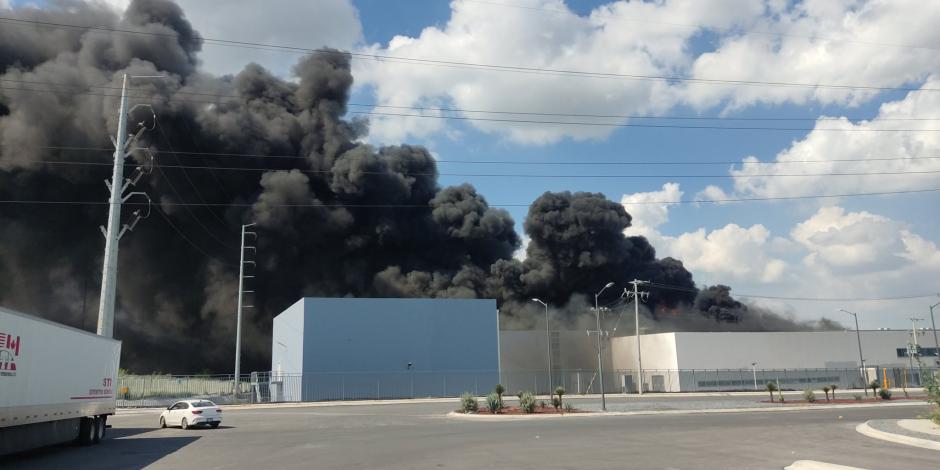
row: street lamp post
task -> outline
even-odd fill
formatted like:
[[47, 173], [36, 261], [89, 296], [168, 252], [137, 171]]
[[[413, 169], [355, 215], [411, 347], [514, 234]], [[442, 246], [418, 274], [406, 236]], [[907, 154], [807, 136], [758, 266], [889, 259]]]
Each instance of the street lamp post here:
[[606, 411], [606, 402], [604, 386], [603, 368], [601, 350], [602, 343], [601, 338], [602, 333], [600, 319], [600, 313], [598, 299], [601, 294], [607, 289], [613, 286], [614, 282], [608, 282], [595, 296], [595, 309], [597, 332], [597, 337], [596, 344], [597, 348], [598, 374], [600, 382], [601, 406], [602, 411]]
[[542, 304], [545, 309], [546, 331], [547, 356], [548, 360], [549, 391], [549, 394], [553, 393], [552, 387], [554, 386], [551, 341], [551, 337], [550, 322], [548, 304], [537, 298], [533, 298], [532, 301]]
[[754, 390], [758, 389], [757, 385], [756, 372], [756, 362], [751, 362], [753, 378]]
[[860, 333], [858, 323], [857, 313], [851, 312], [847, 310], [843, 309], [838, 309], [843, 312], [847, 313], [853, 316], [855, 321], [859, 355], [860, 359], [860, 372], [862, 384], [861, 384], [866, 396], [868, 395], [867, 391], [867, 387], [864, 360], [862, 352], [862, 347], [860, 339]]
[[937, 330], [934, 317], [934, 307], [940, 306], [940, 302], [930, 306], [930, 311], [931, 321], [935, 343], [935, 364], [940, 368], [940, 343], [938, 340]]

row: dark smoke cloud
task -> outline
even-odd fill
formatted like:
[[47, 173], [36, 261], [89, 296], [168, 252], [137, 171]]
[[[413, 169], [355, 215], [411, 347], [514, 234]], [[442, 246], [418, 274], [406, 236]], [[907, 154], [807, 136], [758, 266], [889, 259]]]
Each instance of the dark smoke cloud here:
[[[121, 241], [116, 336], [124, 341], [124, 366], [137, 371], [191, 372], [205, 368], [227, 372], [232, 358], [239, 226], [250, 221], [258, 222], [258, 268], [253, 306], [245, 318], [243, 371], [265, 369], [270, 348], [270, 318], [302, 296], [496, 297], [509, 322], [524, 323], [533, 296], [580, 312], [598, 288], [611, 280], [619, 286], [636, 277], [694, 289], [693, 277], [677, 259], [659, 259], [645, 238], [623, 236], [632, 219], [622, 206], [597, 193], [546, 193], [534, 202], [523, 226], [531, 238], [525, 262], [511, 258], [521, 243], [508, 212], [490, 207], [471, 185], [440, 188], [434, 159], [425, 148], [406, 145], [376, 148], [360, 142], [368, 129], [366, 121], [343, 119], [353, 80], [349, 55], [334, 50], [307, 56], [294, 66], [295, 81], [284, 81], [254, 63], [235, 76], [215, 77], [199, 72], [200, 39], [178, 6], [167, 0], [134, 0], [122, 17], [96, 4], [59, 0], [41, 9], [20, 7], [0, 11], [6, 17], [158, 33], [143, 35], [5, 24], [0, 30], [0, 138], [0, 199], [105, 201], [109, 166], [49, 165], [40, 161], [111, 162], [108, 151], [66, 151], [50, 146], [105, 148], [116, 127], [117, 93], [123, 74], [168, 76], [165, 80], [134, 81], [133, 101], [153, 104], [157, 123], [146, 113], [134, 114], [132, 121], [156, 126], [142, 137], [156, 155], [157, 169], [140, 182], [156, 203], [155, 213]], [[92, 330], [96, 321], [103, 241], [95, 226], [107, 220], [105, 206], [0, 205], [0, 304]], [[651, 297], [651, 308], [664, 322], [672, 311], [721, 327], [752, 324], [769, 329], [771, 314], [739, 305], [728, 296], [667, 290]], [[218, 153], [289, 155], [294, 159], [173, 154], [173, 150]], [[180, 164], [204, 167], [249, 167], [263, 171], [219, 171], [171, 168]], [[739, 321], [729, 324], [720, 312], [731, 312]], [[205, 94], [229, 95], [233, 98], [213, 99]]]

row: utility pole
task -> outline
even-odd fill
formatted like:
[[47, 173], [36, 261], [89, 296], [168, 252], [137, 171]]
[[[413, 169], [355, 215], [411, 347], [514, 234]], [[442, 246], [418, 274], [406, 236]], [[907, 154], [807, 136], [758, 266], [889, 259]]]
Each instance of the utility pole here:
[[604, 333], [601, 329], [600, 312], [598, 300], [600, 295], [607, 289], [613, 286], [614, 282], [608, 282], [595, 296], [595, 306], [596, 324], [597, 328], [596, 333], [596, 342], [598, 366], [598, 377], [600, 382], [601, 406], [602, 411], [606, 411], [606, 401], [604, 383], [602, 355], [602, 344], [601, 337]]
[[838, 309], [842, 312], [849, 314], [853, 316], [855, 321], [857, 338], [858, 344], [858, 349], [860, 360], [860, 373], [862, 381], [861, 385], [864, 390], [865, 395], [868, 396], [867, 389], [867, 374], [865, 370], [865, 363], [862, 352], [862, 347], [860, 339], [860, 334], [857, 313], [851, 312], [847, 310], [843, 309]]
[[634, 298], [635, 311], [636, 345], [636, 358], [638, 382], [638, 394], [643, 395], [643, 375], [641, 353], [641, 335], [639, 323], [639, 302], [648, 299], [649, 292], [638, 292], [639, 285], [649, 284], [649, 281], [643, 281], [635, 279], [630, 282], [634, 287], [633, 292], [627, 292], [628, 296]]
[[[939, 302], [930, 306], [930, 310], [931, 322], [933, 331], [933, 335], [935, 342], [935, 363], [937, 367], [940, 367], [940, 343], [938, 340], [937, 330], [934, 317], [934, 307], [940, 306], [940, 302]], [[940, 294], [937, 295], [940, 296]]]
[[548, 363], [549, 387], [549, 394], [554, 393], [553, 368], [552, 357], [551, 338], [550, 321], [548, 304], [537, 298], [533, 298], [532, 301], [542, 304], [545, 310], [546, 332], [547, 351]]
[[[917, 339], [916, 324], [917, 321], [921, 321], [924, 319], [915, 317], [910, 317], [912, 324], [912, 328], [911, 332], [912, 336], [912, 341], [909, 348], [909, 359], [910, 367], [911, 383], [913, 386], [913, 373], [914, 375], [913, 358], [916, 356], [919, 356], [919, 346]], [[918, 358], [918, 362], [920, 365], [920, 359]]]
[[[113, 157], [113, 171], [111, 181], [104, 181], [110, 192], [108, 224], [106, 230], [103, 226], [101, 230], [105, 237], [105, 248], [102, 272], [102, 279], [97, 330], [98, 335], [113, 337], [113, 329], [116, 292], [118, 252], [119, 242], [124, 233], [132, 230], [140, 220], [149, 216], [149, 197], [146, 193], [134, 192], [124, 195], [125, 190], [136, 183], [146, 172], [142, 167], [138, 167], [138, 173], [134, 179], [124, 180], [124, 159], [134, 150], [130, 148], [147, 128], [141, 124], [137, 133], [128, 138], [127, 130], [128, 104], [128, 86], [130, 78], [142, 78], [124, 74], [120, 103], [117, 135], [112, 139], [115, 149]], [[136, 217], [132, 223], [121, 226], [121, 215], [122, 203], [134, 195], [142, 195], [148, 199], [148, 215], [141, 215], [139, 210], [134, 213]]]
[[255, 275], [245, 275], [244, 270], [247, 263], [256, 267], [256, 262], [252, 260], [245, 260], [245, 254], [246, 250], [252, 250], [253, 254], [257, 254], [257, 250], [255, 246], [246, 246], [246, 236], [253, 236], [257, 241], [257, 233], [245, 230], [256, 225], [253, 223], [241, 226], [240, 259], [239, 264], [239, 278], [236, 321], [235, 359], [234, 384], [233, 394], [236, 401], [239, 390], [241, 353], [242, 314], [244, 308], [254, 308], [254, 305], [243, 305], [243, 297], [245, 293], [254, 293], [254, 291], [244, 291], [244, 279], [253, 279]]

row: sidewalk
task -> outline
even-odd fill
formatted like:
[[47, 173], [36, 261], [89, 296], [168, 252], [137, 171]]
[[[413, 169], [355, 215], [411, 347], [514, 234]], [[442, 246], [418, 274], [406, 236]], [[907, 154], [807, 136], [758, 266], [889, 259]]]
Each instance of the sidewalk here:
[[940, 427], [925, 419], [879, 419], [868, 421], [857, 426], [856, 430], [860, 433], [869, 437], [895, 443], [940, 451]]

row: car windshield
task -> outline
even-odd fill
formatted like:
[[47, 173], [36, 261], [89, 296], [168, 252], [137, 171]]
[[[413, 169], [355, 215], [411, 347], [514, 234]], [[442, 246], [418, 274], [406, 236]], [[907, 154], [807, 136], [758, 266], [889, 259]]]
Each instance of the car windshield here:
[[192, 402], [192, 406], [195, 408], [213, 407], [216, 406], [213, 402], [209, 401], [195, 401], [197, 402]]

